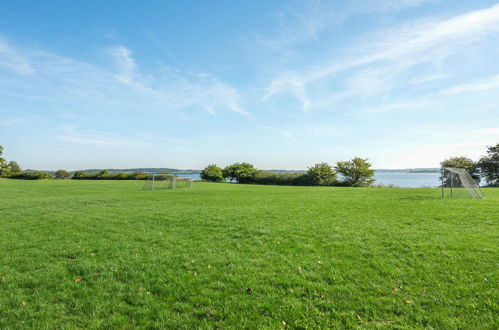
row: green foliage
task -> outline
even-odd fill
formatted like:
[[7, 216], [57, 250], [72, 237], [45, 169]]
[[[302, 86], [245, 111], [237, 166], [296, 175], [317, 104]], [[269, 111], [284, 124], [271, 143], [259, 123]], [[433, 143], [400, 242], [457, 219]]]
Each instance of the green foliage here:
[[73, 172], [73, 176], [72, 179], [81, 179], [85, 176], [85, 172], [81, 170], [80, 170]]
[[306, 173], [279, 173], [263, 171], [259, 171], [255, 177], [254, 182], [255, 184], [270, 185], [283, 185], [300, 186], [311, 185], [310, 181]]
[[308, 169], [307, 173], [310, 181], [312, 185], [329, 185], [333, 184], [336, 180], [336, 173], [331, 166], [324, 162], [322, 163], [316, 164]]
[[253, 183], [258, 172], [258, 170], [254, 168], [253, 164], [245, 163], [234, 163], [224, 168], [222, 172], [224, 177], [228, 179], [231, 183], [234, 179], [239, 183]]
[[[477, 172], [477, 164], [471, 159], [462, 155], [461, 157], [453, 157], [445, 160], [441, 163], [441, 167], [449, 167], [464, 168], [476, 182], [480, 182], [480, 176]], [[446, 172], [444, 178], [444, 185], [446, 185], [450, 179], [451, 172]], [[453, 179], [458, 180], [458, 177]]]
[[239, 164], [240, 163], [236, 163], [227, 166], [222, 170], [222, 174], [224, 178], [226, 178], [229, 182], [233, 182], [235, 180], [236, 176], [236, 172], [238, 168]]
[[345, 161], [337, 162], [336, 167], [336, 171], [339, 173], [345, 178], [344, 182], [348, 185], [356, 187], [369, 186], [374, 182], [374, 171], [371, 166], [367, 159], [363, 159], [358, 157], [356, 157], [349, 161]]
[[[18, 164], [17, 162], [13, 161], [7, 162], [7, 160], [1, 157], [0, 158], [0, 177], [11, 177], [11, 176], [19, 174], [21, 172], [21, 168]], [[0, 144], [0, 156], [4, 155], [3, 154], [3, 148]]]
[[9, 172], [9, 174], [14, 174], [18, 173], [22, 171], [21, 168], [18, 163], [14, 161], [10, 161], [7, 165], [7, 168]]
[[135, 172], [131, 173], [125, 172], [120, 172], [112, 173], [107, 170], [102, 170], [99, 172], [87, 173], [81, 170], [74, 172], [72, 179], [79, 180], [147, 180], [150, 175], [146, 173], [140, 172]]
[[98, 174], [98, 177], [103, 178], [105, 178], [110, 175], [110, 174], [109, 170], [103, 169], [105, 170], [101, 170]]
[[32, 180], [49, 179], [53, 177], [48, 173], [43, 171], [23, 171], [25, 172], [14, 173], [10, 175], [9, 174], [9, 178], [15, 179]]
[[482, 174], [485, 178], [488, 185], [493, 186], [499, 186], [499, 144], [488, 147], [487, 156], [482, 157], [479, 161], [477, 165], [481, 170]]
[[499, 224], [499, 189], [485, 188], [486, 200], [441, 200], [438, 189], [389, 189], [270, 186], [194, 183], [194, 190], [141, 191], [142, 181], [100, 181], [46, 180], [42, 181], [0, 180], [0, 329], [212, 329], [277, 329], [283, 327], [297, 329], [497, 329], [498, 271], [497, 267]]
[[147, 180], [150, 176], [149, 174], [142, 172], [135, 171], [129, 175], [129, 179], [136, 180]]
[[61, 169], [58, 169], [54, 174], [54, 178], [57, 179], [66, 179], [71, 177], [71, 173], [65, 170]]
[[200, 176], [202, 180], [212, 182], [221, 182], [225, 181], [225, 180], [222, 169], [216, 165], [215, 164], [211, 164], [206, 167], [201, 171]]

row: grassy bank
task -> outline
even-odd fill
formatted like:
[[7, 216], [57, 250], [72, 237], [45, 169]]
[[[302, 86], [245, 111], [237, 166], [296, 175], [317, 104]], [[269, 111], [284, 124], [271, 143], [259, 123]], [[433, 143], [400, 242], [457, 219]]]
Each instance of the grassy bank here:
[[438, 189], [405, 189], [290, 187], [195, 183], [192, 190], [141, 191], [143, 181], [34, 181], [0, 180], [0, 328], [89, 327], [227, 327], [276, 328], [285, 326], [306, 328], [329, 327], [372, 327], [498, 328], [498, 293], [499, 189], [485, 189], [487, 200], [440, 200]]

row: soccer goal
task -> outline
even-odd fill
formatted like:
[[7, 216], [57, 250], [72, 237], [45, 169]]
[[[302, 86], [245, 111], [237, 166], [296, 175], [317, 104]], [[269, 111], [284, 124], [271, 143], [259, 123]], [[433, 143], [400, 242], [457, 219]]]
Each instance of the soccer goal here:
[[171, 189], [188, 188], [192, 188], [192, 179], [188, 178], [180, 178], [170, 174], [152, 174], [145, 183], [142, 190], [150, 190]]
[[476, 182], [467, 171], [465, 168], [446, 167], [441, 168], [441, 180], [442, 198], [470, 198], [474, 198], [481, 199], [485, 198], [483, 193], [479, 186]]

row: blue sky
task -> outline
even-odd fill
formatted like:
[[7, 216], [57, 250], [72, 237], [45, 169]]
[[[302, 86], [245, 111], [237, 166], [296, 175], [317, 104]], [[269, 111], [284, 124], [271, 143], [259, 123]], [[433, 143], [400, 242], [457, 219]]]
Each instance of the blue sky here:
[[436, 167], [440, 161], [450, 156], [465, 155], [476, 159], [485, 152], [486, 146], [499, 143], [499, 5], [498, 1], [466, 0], [233, 1], [26, 1], [0, 1], [0, 145], [4, 145], [6, 158], [18, 161], [23, 168], [56, 169], [155, 167], [201, 168], [212, 162], [223, 166], [236, 161], [248, 161], [263, 169], [302, 169], [322, 161], [332, 163], [358, 156], [369, 158], [376, 168]]

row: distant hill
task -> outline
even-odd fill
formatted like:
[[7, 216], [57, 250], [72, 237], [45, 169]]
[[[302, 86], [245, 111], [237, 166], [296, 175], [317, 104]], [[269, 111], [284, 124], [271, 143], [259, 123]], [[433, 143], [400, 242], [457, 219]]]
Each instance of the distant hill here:
[[441, 172], [439, 168], [410, 168], [408, 169], [376, 169], [375, 171], [379, 173], [437, 173]]

